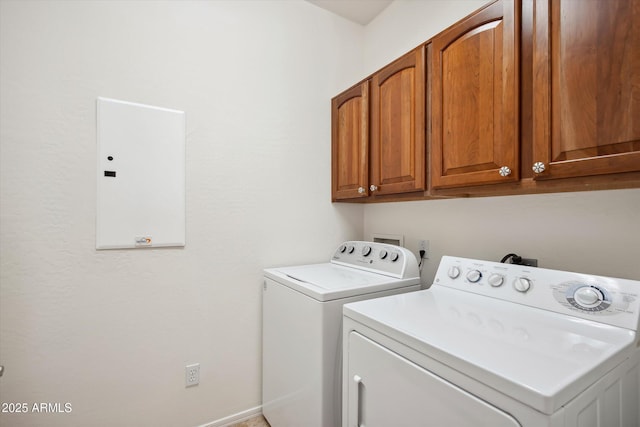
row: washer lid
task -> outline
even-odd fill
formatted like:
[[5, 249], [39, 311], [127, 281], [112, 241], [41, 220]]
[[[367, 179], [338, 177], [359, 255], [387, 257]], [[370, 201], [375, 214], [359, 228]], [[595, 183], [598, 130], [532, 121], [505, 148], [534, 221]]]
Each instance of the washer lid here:
[[628, 357], [633, 349], [636, 336], [634, 331], [439, 286], [433, 286], [427, 290], [348, 304], [343, 307], [345, 315], [378, 331], [537, 410], [547, 414], [553, 413]]
[[392, 289], [419, 284], [420, 278], [400, 279], [331, 263], [275, 268], [264, 270], [266, 276], [280, 283], [305, 294], [319, 301], [326, 301]]

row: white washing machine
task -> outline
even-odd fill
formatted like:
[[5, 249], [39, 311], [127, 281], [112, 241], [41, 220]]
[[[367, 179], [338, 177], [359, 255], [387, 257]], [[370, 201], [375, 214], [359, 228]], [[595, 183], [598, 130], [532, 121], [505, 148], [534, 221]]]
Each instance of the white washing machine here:
[[343, 427], [436, 426], [474, 427], [638, 427], [640, 423], [640, 340], [637, 334], [640, 309], [640, 282], [522, 266], [443, 256], [432, 287], [426, 290], [344, 305]]
[[420, 290], [419, 272], [415, 256], [405, 248], [380, 243], [349, 241], [337, 248], [329, 263], [266, 269], [263, 290], [263, 413], [272, 427], [335, 427], [340, 425], [341, 414], [342, 308], [345, 303]]

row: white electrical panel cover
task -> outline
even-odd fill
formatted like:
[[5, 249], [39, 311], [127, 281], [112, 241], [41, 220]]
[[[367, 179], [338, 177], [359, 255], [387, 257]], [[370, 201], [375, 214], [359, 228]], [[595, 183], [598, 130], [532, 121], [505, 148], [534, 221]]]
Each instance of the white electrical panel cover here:
[[104, 98], [97, 98], [97, 198], [96, 249], [134, 248], [171, 246], [185, 246], [185, 112]]

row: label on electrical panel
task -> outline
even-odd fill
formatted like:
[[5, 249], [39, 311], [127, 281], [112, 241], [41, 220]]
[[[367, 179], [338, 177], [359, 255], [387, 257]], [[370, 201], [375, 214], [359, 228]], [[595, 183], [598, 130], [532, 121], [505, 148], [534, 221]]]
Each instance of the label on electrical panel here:
[[139, 236], [135, 237], [135, 246], [138, 247], [145, 247], [152, 246], [152, 237], [150, 236]]

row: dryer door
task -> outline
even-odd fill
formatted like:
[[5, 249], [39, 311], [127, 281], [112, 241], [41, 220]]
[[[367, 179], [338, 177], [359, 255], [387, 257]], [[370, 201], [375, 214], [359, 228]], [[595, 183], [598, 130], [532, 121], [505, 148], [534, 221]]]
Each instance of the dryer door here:
[[351, 331], [348, 340], [348, 375], [345, 379], [347, 391], [347, 427], [412, 427], [428, 425], [439, 426], [474, 427], [517, 427], [521, 425], [508, 414], [472, 395], [358, 333]]

